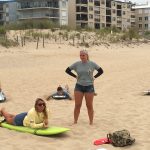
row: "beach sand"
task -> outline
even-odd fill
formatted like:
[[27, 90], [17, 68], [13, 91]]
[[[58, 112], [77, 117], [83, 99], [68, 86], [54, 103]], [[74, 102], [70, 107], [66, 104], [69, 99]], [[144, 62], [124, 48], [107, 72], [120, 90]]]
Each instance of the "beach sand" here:
[[[113, 45], [108, 48], [103, 46], [88, 48], [90, 59], [100, 65], [104, 69], [104, 74], [95, 80], [95, 90], [98, 95], [94, 97], [94, 110], [95, 112], [94, 123], [91, 127], [88, 122], [88, 116], [84, 100], [77, 125], [72, 125], [73, 119], [74, 100], [70, 101], [57, 101], [53, 100], [47, 101], [47, 105], [50, 110], [51, 114], [49, 121], [51, 126], [69, 127], [71, 130], [61, 135], [45, 137], [33, 135], [28, 133], [23, 133], [3, 128], [0, 128], [0, 149], [3, 150], [54, 150], [95, 150], [100, 148], [104, 148], [107, 150], [119, 150], [124, 148], [116, 148], [109, 144], [98, 146], [93, 145], [93, 141], [100, 138], [106, 137], [107, 133], [119, 130], [126, 129], [130, 131], [132, 137], [136, 139], [135, 144], [124, 149], [137, 150], [148, 150], [150, 147], [150, 119], [148, 119], [150, 115], [150, 96], [142, 96], [141, 92], [150, 89], [150, 44], [146, 43], [138, 46], [134, 45], [128, 46]], [[44, 98], [57, 88], [58, 84], [64, 86], [68, 84], [72, 93], [76, 80], [65, 73], [65, 69], [70, 65], [79, 59], [79, 52], [81, 48], [79, 48], [63, 44], [53, 44], [45, 45], [44, 49], [40, 44], [38, 49], [36, 49], [36, 43], [29, 43], [24, 47], [11, 48], [7, 49], [0, 46], [0, 80], [2, 89], [8, 99], [5, 103], [0, 103], [0, 108], [5, 107], [7, 111], [18, 114], [17, 113], [28, 111], [34, 104], [35, 99], [38, 97]]]

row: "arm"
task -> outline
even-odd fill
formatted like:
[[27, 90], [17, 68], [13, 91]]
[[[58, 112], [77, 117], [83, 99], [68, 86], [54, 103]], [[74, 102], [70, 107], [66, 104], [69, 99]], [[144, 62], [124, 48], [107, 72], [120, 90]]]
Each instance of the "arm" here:
[[65, 72], [71, 76], [75, 78], [77, 78], [77, 76], [73, 73], [72, 73], [70, 68], [68, 67]]
[[[25, 119], [24, 120], [24, 125], [27, 126], [31, 127], [32, 128], [38, 129], [39, 128], [43, 128], [44, 126], [44, 119], [43, 122], [37, 123], [36, 122], [36, 118], [40, 117], [38, 115], [37, 117], [37, 112], [33, 109], [31, 109], [28, 113]], [[39, 122], [38, 119], [37, 121]]]
[[96, 71], [98, 71], [96, 75], [93, 77], [96, 78], [103, 74], [103, 70], [104, 69], [100, 68]]

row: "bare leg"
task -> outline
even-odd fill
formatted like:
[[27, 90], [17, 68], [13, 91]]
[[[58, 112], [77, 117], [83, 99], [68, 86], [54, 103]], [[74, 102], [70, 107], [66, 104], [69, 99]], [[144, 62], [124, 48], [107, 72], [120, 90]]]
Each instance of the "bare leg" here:
[[82, 105], [82, 102], [84, 94], [82, 92], [76, 91], [74, 92], [75, 98], [75, 102], [74, 115], [74, 124], [77, 124], [78, 118], [80, 113], [80, 109]]
[[85, 93], [85, 96], [86, 104], [88, 112], [89, 120], [89, 124], [92, 125], [93, 123], [94, 112], [93, 107], [93, 101], [94, 93]]
[[11, 114], [7, 112], [6, 112], [4, 108], [3, 107], [0, 111], [1, 115], [3, 115], [5, 118], [7, 123], [12, 124], [13, 124], [15, 115]]

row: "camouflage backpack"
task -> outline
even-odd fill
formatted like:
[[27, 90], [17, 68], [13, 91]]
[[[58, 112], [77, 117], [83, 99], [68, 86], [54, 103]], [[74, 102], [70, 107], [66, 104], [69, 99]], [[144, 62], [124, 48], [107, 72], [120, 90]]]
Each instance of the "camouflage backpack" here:
[[112, 145], [118, 147], [123, 147], [128, 145], [132, 145], [135, 141], [135, 139], [131, 137], [129, 131], [127, 130], [122, 130], [120, 131], [116, 131], [112, 133], [107, 134], [107, 136]]

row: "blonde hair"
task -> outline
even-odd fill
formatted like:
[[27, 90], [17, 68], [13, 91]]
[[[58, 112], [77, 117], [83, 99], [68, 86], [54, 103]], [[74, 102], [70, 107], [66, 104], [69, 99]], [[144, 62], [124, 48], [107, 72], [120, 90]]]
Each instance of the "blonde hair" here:
[[84, 49], [79, 51], [81, 52], [80, 53], [86, 54], [87, 56], [87, 60], [89, 60], [89, 58], [88, 51]]
[[43, 99], [39, 98], [37, 98], [35, 102], [35, 106], [34, 106], [36, 111], [38, 112], [37, 109], [37, 105], [39, 102], [40, 101], [44, 103], [45, 105], [45, 107], [43, 111], [44, 115], [44, 119], [48, 119], [48, 115], [45, 101]]

